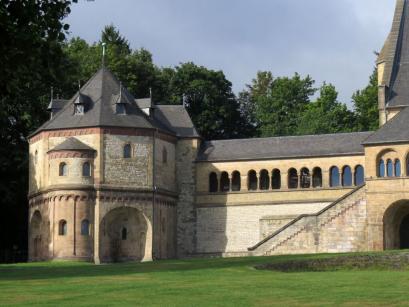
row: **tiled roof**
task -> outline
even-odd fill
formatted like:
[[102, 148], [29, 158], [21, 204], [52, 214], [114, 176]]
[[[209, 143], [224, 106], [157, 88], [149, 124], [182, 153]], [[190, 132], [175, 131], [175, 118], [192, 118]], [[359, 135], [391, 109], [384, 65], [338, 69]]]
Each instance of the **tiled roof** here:
[[214, 141], [204, 142], [198, 156], [198, 161], [221, 161], [244, 160], [273, 159], [296, 158], [349, 155], [364, 155], [364, 147], [360, 144], [373, 133], [371, 132], [360, 132], [356, 133], [348, 133], [284, 137], [262, 138]]

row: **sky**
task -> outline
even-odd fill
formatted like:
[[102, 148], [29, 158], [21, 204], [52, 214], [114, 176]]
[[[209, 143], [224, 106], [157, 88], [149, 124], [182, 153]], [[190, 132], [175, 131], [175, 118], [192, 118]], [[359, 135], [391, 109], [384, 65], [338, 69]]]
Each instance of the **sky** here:
[[233, 91], [237, 93], [245, 88], [260, 70], [269, 70], [276, 76], [292, 76], [296, 71], [303, 76], [310, 75], [316, 82], [315, 86], [319, 87], [324, 81], [335, 85], [339, 93], [339, 100], [351, 106], [351, 96], [357, 90], [366, 86], [374, 67], [376, 58], [373, 51], [380, 51], [391, 26], [395, 4], [395, 0], [216, 0], [81, 0], [72, 6], [72, 11], [66, 20], [70, 25], [70, 37], [78, 36], [91, 43], [99, 40], [101, 31], [105, 25], [114, 24], [128, 41], [133, 49], [144, 47], [152, 53], [155, 65], [167, 67], [190, 61], [215, 70], [222, 70], [233, 85]]

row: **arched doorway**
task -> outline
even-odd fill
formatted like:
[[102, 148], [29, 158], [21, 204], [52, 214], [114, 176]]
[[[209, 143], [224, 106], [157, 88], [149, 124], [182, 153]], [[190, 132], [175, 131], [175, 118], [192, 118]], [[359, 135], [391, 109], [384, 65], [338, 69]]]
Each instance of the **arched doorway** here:
[[383, 220], [384, 228], [384, 249], [409, 249], [409, 200], [404, 200], [393, 203], [387, 210], [386, 209]]
[[105, 215], [100, 224], [100, 253], [101, 261], [106, 262], [139, 261], [146, 259], [146, 255], [151, 253], [147, 249], [152, 247], [147, 242], [152, 238], [150, 223], [143, 213], [135, 208], [125, 207], [121, 207], [112, 210]]
[[30, 223], [30, 260], [34, 261], [37, 260], [41, 260], [43, 256], [43, 244], [42, 223], [43, 221], [41, 213], [37, 210], [33, 213]]
[[406, 215], [403, 219], [400, 225], [399, 236], [400, 234], [400, 248], [403, 249], [409, 249], [409, 215]]

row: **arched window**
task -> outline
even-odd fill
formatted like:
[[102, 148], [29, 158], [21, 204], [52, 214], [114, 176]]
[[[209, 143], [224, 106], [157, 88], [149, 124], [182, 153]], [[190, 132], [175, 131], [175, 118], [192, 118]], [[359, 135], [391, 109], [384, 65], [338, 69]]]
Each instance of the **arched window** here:
[[223, 172], [221, 173], [220, 184], [220, 191], [222, 192], [226, 192], [230, 191], [230, 180], [227, 172]]
[[330, 169], [330, 186], [332, 187], [336, 187], [340, 186], [340, 180], [339, 171], [338, 167], [335, 166]]
[[67, 176], [68, 174], [68, 167], [66, 163], [62, 162], [59, 165], [59, 176]]
[[90, 224], [88, 220], [87, 219], [83, 219], [85, 220], [82, 220], [81, 225], [81, 235], [85, 236], [89, 236], [90, 231], [89, 227], [90, 229]]
[[217, 192], [218, 190], [218, 181], [217, 174], [213, 172], [209, 174], [209, 192]]
[[236, 171], [235, 170], [232, 174], [232, 191], [240, 191], [241, 189], [241, 177], [240, 172]]
[[379, 162], [378, 172], [378, 176], [381, 177], [385, 177], [385, 163], [383, 159], [382, 158]]
[[308, 168], [303, 168], [301, 169], [300, 178], [300, 182], [301, 188], [310, 188], [311, 182], [310, 177], [310, 173]]
[[361, 165], [357, 165], [355, 169], [354, 182], [356, 186], [360, 186], [360, 185], [364, 184], [365, 180], [364, 169]]
[[342, 186], [347, 187], [352, 186], [352, 172], [351, 167], [347, 166], [346, 165], [343, 169], [342, 174]]
[[393, 163], [391, 159], [388, 159], [387, 161], [387, 165], [386, 169], [387, 173], [387, 177], [393, 177]]
[[322, 172], [321, 168], [317, 167], [313, 169], [313, 188], [317, 188], [322, 187]]
[[162, 151], [162, 162], [163, 164], [167, 164], [167, 151], [165, 147], [164, 147]]
[[127, 228], [123, 227], [121, 231], [121, 239], [123, 240], [127, 240]]
[[259, 182], [260, 190], [268, 190], [270, 185], [270, 181], [269, 174], [267, 170], [261, 170], [260, 175]]
[[67, 222], [64, 220], [60, 220], [59, 223], [59, 228], [58, 233], [60, 236], [64, 236], [67, 235]]
[[126, 158], [131, 158], [131, 146], [130, 144], [126, 144], [123, 149], [123, 157]]
[[394, 169], [394, 173], [396, 177], [400, 177], [401, 175], [401, 163], [399, 159], [396, 159], [395, 162]]
[[91, 175], [91, 166], [89, 162], [85, 162], [84, 164], [83, 162], [82, 169], [82, 176], [86, 177], [90, 177]]
[[257, 190], [258, 183], [257, 176], [256, 172], [254, 170], [250, 170], [248, 173], [248, 189], [249, 191], [253, 191]]
[[38, 152], [36, 149], [34, 159], [34, 164], [36, 165], [38, 162]]
[[297, 189], [298, 187], [298, 173], [296, 169], [292, 168], [288, 171], [288, 188], [291, 189]]
[[280, 189], [281, 187], [281, 174], [280, 170], [276, 169], [274, 169], [272, 173], [272, 189]]

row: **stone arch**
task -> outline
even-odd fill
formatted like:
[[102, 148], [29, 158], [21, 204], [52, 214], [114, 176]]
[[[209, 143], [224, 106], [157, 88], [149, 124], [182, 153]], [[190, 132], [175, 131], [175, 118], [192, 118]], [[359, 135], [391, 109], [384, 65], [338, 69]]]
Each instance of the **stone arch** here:
[[[101, 219], [99, 235], [100, 249], [100, 258], [102, 262], [144, 261], [148, 261], [152, 259], [152, 226], [150, 221], [146, 215], [140, 210], [133, 207], [123, 206], [111, 210]], [[126, 232], [126, 236], [124, 236], [124, 228]]]
[[37, 261], [35, 260], [40, 260], [44, 259], [45, 253], [44, 249], [45, 247], [44, 241], [45, 239], [43, 232], [43, 218], [39, 210], [35, 210], [30, 220], [30, 234], [29, 238], [30, 256], [30, 260]]
[[384, 243], [384, 250], [396, 249], [409, 248], [409, 200], [400, 200], [390, 205], [385, 212], [383, 217]]

